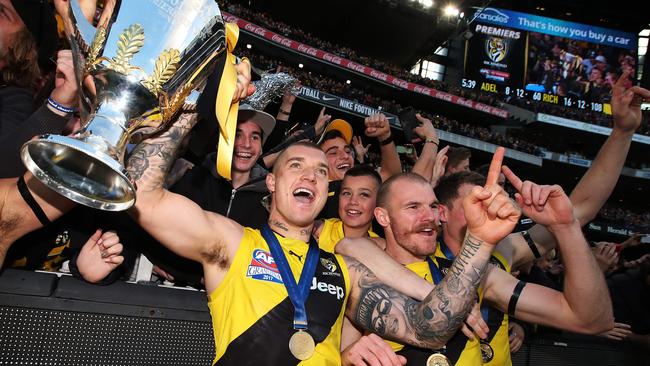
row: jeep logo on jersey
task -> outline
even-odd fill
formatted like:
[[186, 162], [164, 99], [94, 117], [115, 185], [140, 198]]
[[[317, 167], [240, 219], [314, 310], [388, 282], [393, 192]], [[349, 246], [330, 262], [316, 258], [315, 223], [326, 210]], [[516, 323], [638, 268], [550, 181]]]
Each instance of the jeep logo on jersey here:
[[251, 261], [247, 269], [246, 276], [257, 280], [268, 281], [278, 283], [283, 283], [282, 279], [276, 264], [273, 258], [269, 252], [259, 249], [255, 249], [253, 252]]
[[317, 290], [321, 292], [328, 293], [336, 296], [338, 300], [344, 298], [345, 294], [345, 290], [341, 287], [337, 285], [334, 285], [323, 282], [318, 281], [316, 277], [313, 277], [312, 282], [312, 286], [311, 284], [310, 290]]

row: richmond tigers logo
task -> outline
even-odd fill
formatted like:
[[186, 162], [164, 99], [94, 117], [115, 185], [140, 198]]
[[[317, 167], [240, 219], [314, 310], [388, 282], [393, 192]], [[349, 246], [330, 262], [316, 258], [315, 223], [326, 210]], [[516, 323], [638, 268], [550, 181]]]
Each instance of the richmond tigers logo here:
[[506, 41], [502, 38], [491, 36], [486, 39], [486, 53], [491, 61], [495, 62], [499, 62], [503, 60], [506, 56], [508, 52], [508, 45]]

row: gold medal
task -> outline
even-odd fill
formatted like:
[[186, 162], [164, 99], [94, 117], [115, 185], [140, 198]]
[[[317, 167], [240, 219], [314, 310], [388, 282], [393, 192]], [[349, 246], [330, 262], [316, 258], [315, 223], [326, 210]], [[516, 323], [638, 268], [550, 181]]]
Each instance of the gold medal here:
[[429, 357], [426, 362], [426, 366], [450, 366], [450, 364], [449, 360], [444, 354], [440, 353], [436, 353], [429, 356]]
[[315, 343], [311, 335], [307, 332], [303, 330], [299, 330], [291, 336], [289, 343], [289, 348], [293, 356], [300, 360], [306, 360], [312, 357], [315, 349]]
[[492, 348], [488, 342], [481, 341], [480, 344], [481, 353], [483, 362], [486, 363], [491, 362], [494, 356], [494, 352]]

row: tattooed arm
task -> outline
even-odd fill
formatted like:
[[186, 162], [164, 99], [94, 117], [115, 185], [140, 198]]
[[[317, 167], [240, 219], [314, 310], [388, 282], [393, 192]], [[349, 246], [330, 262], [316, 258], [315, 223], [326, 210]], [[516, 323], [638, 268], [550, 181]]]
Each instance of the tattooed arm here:
[[197, 204], [185, 197], [165, 190], [163, 186], [166, 174], [174, 162], [180, 143], [196, 122], [196, 114], [181, 114], [175, 123], [161, 135], [144, 141], [136, 147], [127, 163], [127, 169], [131, 177], [136, 181], [137, 197], [135, 206], [130, 213], [138, 223], [161, 243], [178, 254], [205, 264], [216, 263], [228, 263], [242, 235], [242, 227], [233, 221], [212, 212], [203, 211]]
[[[351, 291], [346, 315], [359, 326], [384, 338], [410, 344], [418, 347], [434, 349], [444, 346], [448, 340], [458, 329], [476, 301], [476, 292], [482, 277], [486, 270], [491, 252], [491, 246], [484, 244], [475, 237], [468, 235], [461, 251], [445, 278], [420, 302], [393, 289], [378, 278], [373, 271], [357, 260], [346, 258], [351, 280]], [[402, 266], [395, 262], [395, 266]]]

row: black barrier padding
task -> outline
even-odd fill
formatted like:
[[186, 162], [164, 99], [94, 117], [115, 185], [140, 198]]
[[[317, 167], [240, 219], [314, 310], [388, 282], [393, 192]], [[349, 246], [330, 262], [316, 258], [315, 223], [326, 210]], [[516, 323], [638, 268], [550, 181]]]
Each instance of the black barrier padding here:
[[214, 356], [214, 345], [210, 322], [197, 322], [121, 316], [0, 306], [0, 323], [2, 327], [0, 334], [0, 365], [154, 365], [210, 365]]
[[108, 303], [178, 309], [207, 312], [207, 298], [205, 292], [144, 285], [123, 282], [119, 281], [107, 286], [100, 286], [84, 282], [72, 277], [65, 276], [61, 278], [53, 295], [58, 298], [71, 299]]
[[57, 283], [58, 279], [57, 275], [51, 273], [47, 273], [10, 269], [6, 269], [0, 272], [0, 293], [42, 296], [48, 296], [52, 294]]

